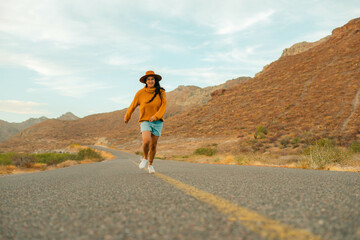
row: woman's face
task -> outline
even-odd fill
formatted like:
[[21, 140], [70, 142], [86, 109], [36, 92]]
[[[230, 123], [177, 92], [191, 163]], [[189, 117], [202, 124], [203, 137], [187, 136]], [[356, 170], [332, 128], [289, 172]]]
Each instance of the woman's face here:
[[153, 88], [155, 85], [155, 78], [153, 76], [149, 76], [148, 78], [147, 76], [146, 83], [149, 88]]

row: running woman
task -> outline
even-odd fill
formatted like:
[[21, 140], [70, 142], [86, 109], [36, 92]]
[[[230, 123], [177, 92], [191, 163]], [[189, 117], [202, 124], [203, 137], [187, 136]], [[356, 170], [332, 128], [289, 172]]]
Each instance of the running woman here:
[[144, 156], [139, 164], [139, 168], [143, 168], [148, 167], [149, 173], [155, 173], [153, 163], [156, 152], [157, 144], [158, 140], [161, 135], [166, 107], [167, 102], [166, 99], [165, 89], [161, 87], [159, 83], [162, 78], [160, 75], [154, 73], [154, 71], [147, 71], [145, 75], [140, 78], [140, 82], [144, 83], [146, 86], [137, 92], [124, 118], [124, 122], [128, 123], [134, 111], [138, 105], [140, 109], [140, 116], [139, 120], [143, 141], [142, 148]]

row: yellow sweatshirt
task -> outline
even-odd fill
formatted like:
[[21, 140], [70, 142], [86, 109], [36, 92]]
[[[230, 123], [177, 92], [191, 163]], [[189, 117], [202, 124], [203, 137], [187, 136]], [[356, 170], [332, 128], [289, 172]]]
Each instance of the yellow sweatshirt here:
[[129, 108], [128, 109], [124, 119], [125, 121], [129, 121], [131, 117], [132, 113], [133, 113], [137, 106], [140, 106], [140, 115], [139, 122], [148, 121], [149, 121], [150, 117], [154, 116], [157, 120], [164, 120], [163, 118], [166, 108], [167, 101], [166, 100], [166, 95], [164, 90], [159, 90], [161, 91], [162, 101], [161, 100], [159, 95], [158, 95], [154, 98], [152, 102], [148, 103], [151, 99], [155, 93], [155, 88], [151, 89], [144, 87], [144, 88], [138, 91], [135, 96]]

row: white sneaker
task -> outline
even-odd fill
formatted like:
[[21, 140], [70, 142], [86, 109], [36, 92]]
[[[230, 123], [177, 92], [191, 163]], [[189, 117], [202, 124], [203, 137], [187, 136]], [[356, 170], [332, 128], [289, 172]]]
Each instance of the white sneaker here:
[[145, 168], [148, 164], [148, 160], [143, 158], [141, 158], [141, 163], [140, 161], [139, 168], [141, 169]]
[[148, 168], [148, 170], [150, 174], [155, 173], [154, 167], [151, 165], [149, 165]]

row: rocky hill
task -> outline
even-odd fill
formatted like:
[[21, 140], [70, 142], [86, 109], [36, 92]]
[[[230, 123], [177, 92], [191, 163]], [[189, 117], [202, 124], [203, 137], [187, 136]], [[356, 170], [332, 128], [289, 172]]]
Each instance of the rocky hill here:
[[[0, 143], [3, 142], [13, 136], [27, 128], [39, 123], [44, 122], [42, 121], [48, 120], [48, 118], [43, 116], [44, 117], [36, 118], [31, 118], [25, 121], [18, 123], [11, 123], [1, 120], [0, 121]], [[80, 119], [72, 113], [70, 112], [69, 112], [65, 114], [56, 119], [63, 120], [73, 120]]]
[[0, 143], [19, 132], [19, 130], [10, 123], [6, 122], [7, 121], [0, 120]]
[[41, 118], [31, 118], [27, 120], [20, 123], [11, 123], [1, 120], [0, 121], [0, 143], [4, 141], [14, 135], [31, 126], [35, 124], [39, 123], [48, 119], [49, 118], [43, 117], [39, 117]]
[[165, 118], [167, 118], [177, 114], [187, 109], [197, 106], [201, 106], [207, 103], [211, 98], [211, 93], [219, 89], [228, 89], [251, 79], [250, 77], [240, 77], [235, 79], [229, 80], [223, 84], [218, 85], [204, 88], [202, 88], [195, 86], [184, 86], [180, 85], [179, 87], [172, 91], [167, 94], [168, 104], [166, 113]]
[[281, 57], [289, 56], [298, 54], [306, 51], [326, 41], [331, 37], [329, 36], [327, 36], [318, 41], [314, 42], [306, 42], [306, 41], [294, 44], [294, 45], [289, 48], [284, 49], [282, 54]]
[[331, 137], [343, 144], [347, 144], [360, 136], [360, 45], [360, 18], [351, 21], [343, 27], [335, 29], [327, 40], [303, 52], [293, 55], [284, 56], [267, 66], [264, 71], [256, 75], [253, 79], [233, 88], [219, 92], [205, 106], [192, 109], [177, 116], [181, 121], [167, 121], [168, 134], [185, 137], [220, 136], [233, 139], [239, 139], [236, 144], [241, 145], [243, 140], [249, 142], [249, 136], [253, 136], [258, 126], [265, 126], [269, 133], [267, 138], [274, 143], [284, 137], [304, 139], [310, 135], [314, 137]]

